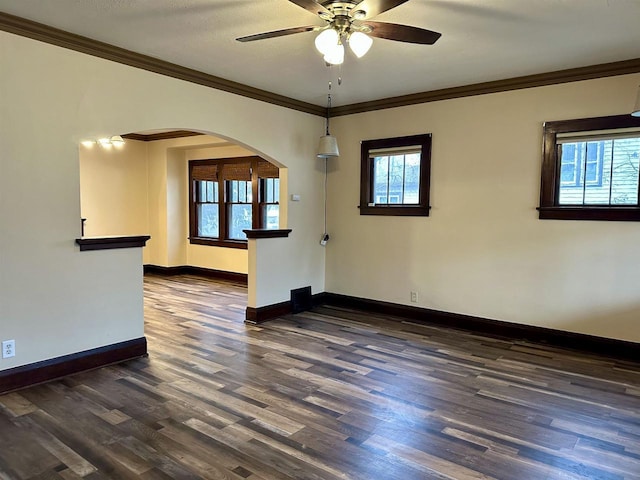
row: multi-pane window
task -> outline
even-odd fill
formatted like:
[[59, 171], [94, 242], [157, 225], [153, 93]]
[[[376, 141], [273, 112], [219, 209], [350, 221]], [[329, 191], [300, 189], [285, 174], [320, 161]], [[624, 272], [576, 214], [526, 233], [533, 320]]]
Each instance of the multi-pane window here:
[[[244, 157], [244, 158], [209, 160], [195, 160], [189, 162], [190, 180], [190, 243], [246, 248], [246, 235], [243, 230], [255, 228], [278, 228], [279, 220], [279, 171], [276, 166], [258, 157]], [[262, 201], [263, 195], [267, 195], [266, 201]]]
[[429, 189], [431, 134], [405, 137], [363, 141], [361, 149], [361, 192], [360, 213], [378, 215], [418, 215], [429, 216]]
[[640, 120], [628, 115], [545, 123], [545, 137], [541, 195], [540, 218], [561, 219], [617, 220], [640, 220], [639, 172], [640, 162]]

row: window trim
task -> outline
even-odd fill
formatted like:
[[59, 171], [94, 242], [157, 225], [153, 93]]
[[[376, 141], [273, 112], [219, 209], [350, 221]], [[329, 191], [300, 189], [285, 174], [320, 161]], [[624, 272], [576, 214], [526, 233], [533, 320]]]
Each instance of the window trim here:
[[[189, 160], [188, 165], [189, 199], [189, 240], [190, 244], [213, 246], [229, 248], [248, 249], [248, 241], [225, 238], [228, 234], [227, 220], [231, 203], [227, 199], [227, 190], [223, 172], [225, 164], [250, 163], [252, 192], [252, 226], [260, 225], [257, 204], [259, 179], [258, 174], [258, 163], [266, 161], [258, 156], [248, 156], [244, 157], [237, 157], [213, 159], [207, 159]], [[217, 163], [219, 172], [218, 183], [219, 198], [218, 198], [220, 225], [219, 232], [220, 238], [204, 237], [197, 235], [197, 220], [195, 196], [196, 192], [192, 172], [194, 166], [212, 164]]]
[[[429, 207], [430, 184], [431, 152], [432, 135], [430, 133], [400, 137], [361, 141], [361, 166], [359, 215], [421, 216], [429, 216], [430, 206]], [[407, 147], [416, 145], [421, 145], [420, 162], [420, 172], [419, 203], [414, 205], [404, 204], [393, 204], [369, 205], [373, 190], [373, 164], [370, 160], [369, 151], [379, 149]]]
[[619, 206], [567, 205], [558, 205], [560, 181], [560, 164], [557, 145], [557, 135], [561, 133], [577, 133], [586, 131], [619, 129], [633, 127], [640, 127], [640, 119], [629, 114], [547, 122], [543, 123], [543, 155], [541, 173], [540, 205], [537, 209], [539, 213], [539, 219], [575, 220], [614, 221], [640, 221], [640, 205], [636, 206], [624, 205]]

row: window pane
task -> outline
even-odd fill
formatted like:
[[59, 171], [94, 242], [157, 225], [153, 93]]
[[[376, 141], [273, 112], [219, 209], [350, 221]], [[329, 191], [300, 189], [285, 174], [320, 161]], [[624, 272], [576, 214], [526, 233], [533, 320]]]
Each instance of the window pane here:
[[251, 181], [247, 181], [243, 183], [246, 185], [244, 186], [246, 192], [245, 196], [246, 202], [250, 203], [253, 201], [252, 194], [252, 183]]
[[559, 199], [558, 202], [561, 205], [582, 205], [584, 201], [584, 184], [580, 181], [581, 157], [581, 152], [584, 152], [584, 142], [576, 142], [574, 143], [567, 143], [563, 144], [560, 152], [561, 158]]
[[390, 157], [389, 168], [389, 204], [397, 204], [401, 203], [404, 195], [404, 155], [396, 155]]
[[640, 138], [632, 138], [630, 139], [617, 139], [611, 141], [613, 150], [611, 184], [611, 204], [620, 205], [638, 205], [638, 179], [640, 152]]
[[229, 223], [229, 238], [241, 240], [246, 240], [246, 235], [242, 230], [252, 228], [252, 204], [232, 204], [229, 210], [230, 214]]
[[263, 228], [270, 229], [279, 229], [279, 205], [266, 205], [264, 212], [264, 220], [265, 224], [264, 224]]
[[219, 217], [218, 204], [199, 204], [197, 207], [197, 216], [198, 220], [197, 231], [198, 236], [203, 237], [219, 238]]
[[388, 182], [389, 178], [388, 174], [389, 164], [389, 157], [384, 156], [382, 157], [374, 157], [373, 160], [374, 173], [373, 178], [373, 202], [377, 204], [388, 204]]
[[206, 186], [207, 182], [205, 181], [196, 181], [196, 189], [197, 195], [196, 195], [198, 203], [199, 202], [206, 202], [206, 197], [207, 193], [206, 190]]
[[229, 195], [229, 200], [232, 202], [237, 202], [238, 200], [238, 182], [236, 181], [228, 181]]
[[266, 197], [265, 199], [266, 203], [274, 203], [274, 179], [268, 178], [266, 179], [265, 180], [265, 185]]
[[274, 182], [274, 203], [280, 202], [279, 201], [279, 178], [275, 178], [273, 184]]
[[600, 174], [602, 167], [602, 163], [598, 161], [598, 151], [604, 148], [604, 144], [608, 144], [608, 150], [611, 151], [611, 141], [589, 142], [585, 143], [586, 155], [585, 153], [586, 162], [584, 165], [584, 170], [581, 181], [585, 184], [584, 191], [584, 205], [608, 205], [610, 201], [610, 168], [607, 169], [608, 175], [604, 183]]
[[408, 204], [419, 204], [420, 165], [420, 154], [410, 154], [405, 156], [405, 172], [404, 195], [404, 199], [403, 203]]

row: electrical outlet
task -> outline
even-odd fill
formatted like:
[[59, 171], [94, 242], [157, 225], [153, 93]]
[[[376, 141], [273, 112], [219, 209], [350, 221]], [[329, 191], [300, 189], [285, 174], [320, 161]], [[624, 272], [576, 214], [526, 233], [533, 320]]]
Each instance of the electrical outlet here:
[[411, 291], [410, 294], [410, 299], [412, 303], [417, 303], [418, 301], [418, 293], [414, 291]]
[[2, 342], [2, 358], [10, 358], [15, 356], [15, 340], [7, 340]]

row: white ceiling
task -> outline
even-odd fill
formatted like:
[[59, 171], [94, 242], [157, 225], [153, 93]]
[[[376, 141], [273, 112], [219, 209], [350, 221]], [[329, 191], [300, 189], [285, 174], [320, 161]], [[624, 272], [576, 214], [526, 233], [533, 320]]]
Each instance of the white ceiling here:
[[[358, 59], [349, 53], [342, 67], [327, 67], [314, 47], [315, 34], [311, 32], [247, 43], [235, 42], [236, 37], [296, 26], [325, 24], [318, 17], [286, 0], [0, 0], [0, 11], [19, 16], [220, 77], [317, 105], [325, 105], [328, 82], [333, 81], [333, 106], [342, 105], [483, 82], [624, 60], [640, 58], [640, 0], [411, 0], [372, 19], [416, 26], [442, 32], [442, 38], [433, 46], [406, 44], [377, 38], [366, 57]], [[342, 86], [337, 86], [337, 76], [342, 76]]]

